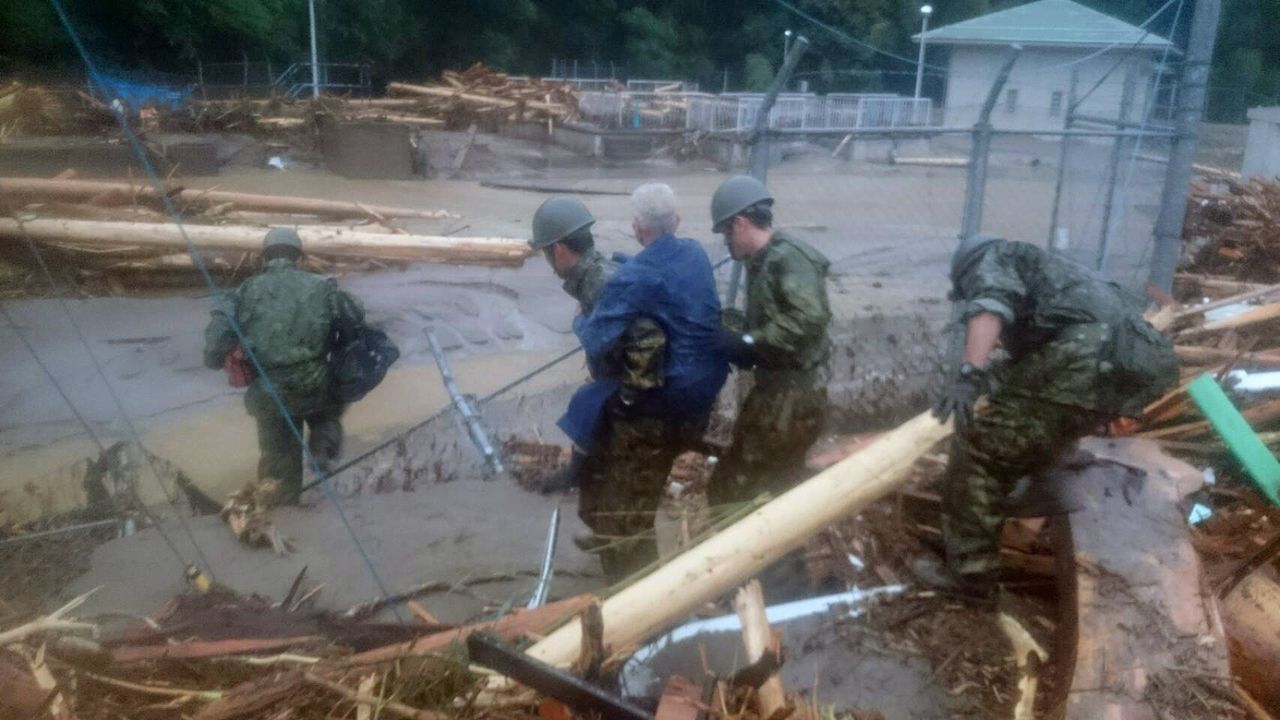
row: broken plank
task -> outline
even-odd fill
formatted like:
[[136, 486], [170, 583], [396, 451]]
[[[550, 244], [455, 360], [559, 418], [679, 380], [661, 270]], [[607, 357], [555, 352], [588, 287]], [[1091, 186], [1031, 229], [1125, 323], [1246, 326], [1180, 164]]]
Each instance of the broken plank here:
[[517, 610], [497, 620], [469, 625], [445, 632], [437, 633], [415, 640], [375, 649], [354, 655], [340, 662], [345, 665], [350, 666], [370, 664], [433, 653], [465, 640], [470, 634], [479, 631], [488, 631], [510, 642], [528, 634], [540, 634], [581, 612], [594, 600], [593, 596], [585, 594], [554, 602], [532, 610]]
[[114, 662], [123, 663], [145, 660], [174, 659], [191, 659], [215, 657], [270, 651], [301, 645], [318, 640], [316, 636], [298, 636], [283, 638], [254, 638], [208, 641], [191, 641], [172, 644], [118, 647], [110, 651]]

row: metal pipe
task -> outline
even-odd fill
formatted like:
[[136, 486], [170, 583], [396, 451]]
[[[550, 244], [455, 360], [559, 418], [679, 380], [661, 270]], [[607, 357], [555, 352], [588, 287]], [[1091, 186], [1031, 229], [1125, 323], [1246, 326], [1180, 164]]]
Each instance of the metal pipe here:
[[[798, 63], [809, 47], [810, 43], [804, 35], [798, 35], [786, 55], [782, 66], [767, 90], [758, 110], [752, 130], [745, 141], [751, 146], [750, 157], [750, 174], [762, 183], [766, 183], [769, 163], [769, 136], [767, 132], [770, 114], [779, 94], [793, 75]], [[730, 278], [725, 307], [735, 308], [743, 272], [742, 262], [734, 262]]]
[[[1099, 249], [1094, 268], [1100, 273], [1104, 272], [1110, 248], [1112, 216], [1114, 211], [1116, 187], [1119, 174], [1120, 164], [1126, 143], [1124, 138], [1116, 137], [1113, 142], [1108, 164], [1106, 194], [1101, 222]], [[1119, 112], [1121, 122], [1127, 121], [1132, 108], [1136, 87], [1135, 71], [1131, 68], [1125, 75]]]
[[920, 38], [920, 45], [916, 73], [914, 97], [917, 101], [921, 98], [926, 52], [928, 24], [930, 16], [933, 10], [931, 5], [926, 4], [920, 8], [922, 19]]
[[556, 507], [553, 511], [549, 526], [544, 555], [539, 576], [539, 581], [527, 606], [528, 609], [534, 609], [544, 604], [548, 595], [558, 537], [560, 508]]
[[485, 460], [486, 468], [491, 474], [500, 474], [505, 472], [500, 459], [485, 433], [477, 414], [469, 402], [459, 389], [446, 362], [443, 352], [433, 332], [428, 330], [427, 334], [430, 347], [441, 373], [443, 383], [452, 401], [453, 407], [457, 410], [465, 425], [470, 438]]
[[1155, 242], [1148, 279], [1151, 284], [1167, 292], [1171, 290], [1174, 272], [1181, 253], [1183, 225], [1192, 170], [1206, 98], [1206, 89], [1221, 11], [1221, 0], [1196, 0], [1186, 55], [1183, 65], [1174, 135], [1160, 208], [1154, 231]]
[[30, 541], [66, 534], [111, 526], [122, 526], [124, 521], [117, 519], [108, 519], [42, 531], [31, 533], [9, 538], [0, 539], [0, 546], [12, 544], [18, 544]]
[[[1054, 197], [1051, 213], [1047, 246], [1052, 250], [1055, 246], [1055, 240], [1058, 229], [1058, 223], [1064, 182], [1066, 175], [1066, 166], [1069, 155], [1068, 150], [1070, 136], [1063, 136], [1061, 143]], [[1063, 131], [1071, 131], [1075, 115], [1073, 108], [1076, 104], [1076, 99], [1079, 77], [1078, 67], [1073, 66], [1071, 70], [1067, 101], [1065, 105], [1064, 122]]]
[[1001, 90], [1007, 82], [1013, 66], [1022, 51], [1021, 45], [1013, 45], [1011, 54], [1000, 70], [988, 93], [980, 112], [979, 118], [973, 130], [974, 134], [969, 165], [967, 171], [966, 194], [961, 233], [961, 238], [970, 237], [980, 232], [992, 132], [990, 117]]
[[316, 23], [315, 0], [309, 0], [310, 44], [312, 79], [312, 98], [318, 98], [320, 94], [320, 87], [318, 57]]
[[[773, 128], [766, 130], [765, 134], [771, 136], [835, 136], [843, 138], [846, 134], [861, 137], [921, 135], [967, 134], [975, 132], [973, 127], [955, 127], [931, 126], [930, 127], [872, 128], [823, 129]], [[1175, 133], [1157, 131], [1140, 132], [1121, 130], [1075, 130], [1031, 129], [1000, 129], [992, 128], [990, 134], [994, 136], [1092, 137], [1159, 138], [1173, 138]], [[716, 131], [707, 134], [712, 137], [723, 137], [743, 134], [736, 131]]]
[[1086, 123], [1105, 125], [1113, 127], [1141, 129], [1154, 129], [1164, 132], [1169, 133], [1173, 132], [1175, 128], [1169, 125], [1154, 123], [1146, 123], [1088, 115], [1076, 113], [1074, 117], [1076, 121]]

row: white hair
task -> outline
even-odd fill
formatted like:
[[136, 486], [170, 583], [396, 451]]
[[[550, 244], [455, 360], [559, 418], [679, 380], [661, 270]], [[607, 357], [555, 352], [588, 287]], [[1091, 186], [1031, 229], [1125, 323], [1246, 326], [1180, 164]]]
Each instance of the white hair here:
[[642, 228], [656, 232], [674, 232], [678, 226], [679, 218], [676, 209], [674, 192], [670, 186], [664, 183], [647, 183], [639, 187], [632, 193], [630, 201], [635, 219]]

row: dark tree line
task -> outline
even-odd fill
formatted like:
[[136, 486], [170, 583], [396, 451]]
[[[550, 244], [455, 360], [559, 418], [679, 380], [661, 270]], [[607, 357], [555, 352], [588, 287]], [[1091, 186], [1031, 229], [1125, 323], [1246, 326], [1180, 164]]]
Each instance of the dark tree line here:
[[[773, 0], [318, 0], [321, 49], [325, 60], [370, 62], [377, 78], [423, 78], [478, 61], [515, 73], [547, 74], [556, 60], [578, 61], [578, 72], [697, 80], [706, 88], [757, 89], [766, 84], [782, 58], [784, 28], [806, 34], [815, 45], [799, 73], [816, 90], [910, 91], [913, 65], [853, 44], [801, 18]], [[193, 77], [196, 61], [272, 60], [278, 68], [305, 57], [308, 45], [307, 0], [62, 0], [90, 50], [108, 68], [122, 72]], [[1247, 106], [1277, 102], [1280, 94], [1280, 0], [1224, 0], [1224, 14], [1212, 79], [1211, 114], [1219, 120], [1241, 120]], [[34, 74], [78, 71], [75, 53], [48, 0], [0, 0], [0, 72]], [[793, 5], [867, 44], [910, 59], [916, 55], [910, 36], [919, 30], [919, 0], [790, 0]], [[1022, 0], [936, 0], [932, 25], [942, 25], [1015, 4]], [[1087, 4], [1137, 24], [1162, 5], [1164, 0], [1082, 0]], [[1173, 13], [1171, 8], [1152, 26], [1155, 32], [1167, 33]], [[1183, 38], [1194, 0], [1186, 0], [1178, 39]], [[940, 93], [940, 80], [933, 78], [927, 88]]]

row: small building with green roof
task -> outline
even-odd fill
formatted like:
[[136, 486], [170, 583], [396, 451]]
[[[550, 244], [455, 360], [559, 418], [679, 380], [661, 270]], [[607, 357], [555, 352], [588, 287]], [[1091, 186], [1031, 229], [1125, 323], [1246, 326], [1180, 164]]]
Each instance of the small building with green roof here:
[[1173, 13], [1171, 6], [1144, 29], [1070, 0], [1037, 0], [1030, 3], [929, 30], [913, 37], [919, 43], [923, 37], [929, 47], [946, 46], [948, 54], [944, 123], [949, 126], [970, 126], [977, 121], [979, 110], [1013, 44], [1023, 49], [991, 117], [995, 128], [1036, 130], [1062, 129], [1074, 79], [1078, 116], [1115, 119], [1120, 115], [1127, 84], [1133, 88], [1129, 121], [1140, 122], [1146, 113], [1163, 104], [1161, 90], [1167, 94], [1173, 79], [1167, 70], [1158, 79], [1156, 69], [1162, 60], [1178, 55], [1169, 40], [1151, 31], [1151, 26], [1168, 27]]

